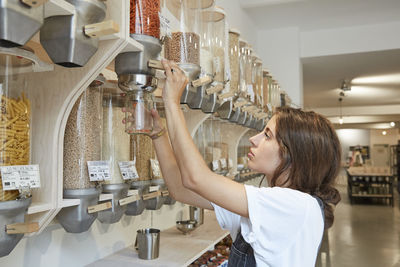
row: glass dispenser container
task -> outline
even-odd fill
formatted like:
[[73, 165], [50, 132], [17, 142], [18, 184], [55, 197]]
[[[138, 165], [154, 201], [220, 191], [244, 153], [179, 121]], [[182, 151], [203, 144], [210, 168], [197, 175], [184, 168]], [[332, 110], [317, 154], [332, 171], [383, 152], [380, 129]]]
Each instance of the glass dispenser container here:
[[219, 96], [220, 100], [224, 101], [218, 109], [218, 114], [222, 119], [226, 119], [228, 120], [233, 118], [235, 114], [234, 102], [238, 98], [239, 82], [239, 69], [240, 71], [239, 63], [240, 51], [239, 46], [239, 42], [240, 32], [235, 29], [230, 29], [228, 37], [229, 41], [229, 63], [230, 77], [230, 81], [229, 85], [230, 85], [228, 92], [223, 93]]
[[[23, 68], [26, 64], [25, 60], [15, 56], [0, 53], [0, 93], [1, 97], [0, 104], [0, 166], [5, 166], [28, 165], [30, 161], [31, 144], [30, 140], [31, 118], [31, 105], [29, 92], [29, 85], [24, 77], [20, 72], [21, 67]], [[7, 178], [0, 172], [0, 257], [8, 255], [15, 247], [24, 235], [20, 234], [10, 235], [6, 233], [6, 224], [23, 223], [27, 209], [31, 203], [31, 193], [29, 187], [11, 188], [12, 184], [7, 182]]]
[[[211, 53], [212, 70], [211, 75], [213, 82], [204, 86], [205, 96], [201, 106], [202, 111], [206, 113], [214, 113], [220, 105], [217, 95], [225, 88], [225, 61], [226, 43], [227, 31], [226, 33], [225, 11], [218, 7], [213, 7], [213, 8], [202, 11], [202, 42], [205, 35], [211, 36], [202, 43], [202, 53], [207, 52]], [[209, 72], [204, 74], [209, 76]], [[203, 59], [203, 54], [200, 55]]]
[[67, 232], [78, 233], [87, 231], [93, 222], [97, 217], [97, 213], [93, 213], [89, 214], [87, 211], [89, 206], [97, 204], [101, 190], [98, 181], [91, 181], [88, 168], [88, 162], [93, 161], [100, 162], [102, 155], [102, 150], [103, 112], [102, 105], [104, 77], [100, 75], [90, 85], [78, 98], [73, 106], [68, 118], [65, 130], [64, 139], [63, 180], [64, 189], [63, 194], [64, 199], [81, 199], [81, 205], [64, 208], [58, 213], [57, 217], [61, 224]]
[[199, 81], [201, 71], [200, 66], [200, 60], [201, 40], [200, 36], [201, 32], [201, 10], [212, 6], [215, 0], [165, 0], [165, 7], [162, 13], [167, 17], [170, 23], [171, 32], [166, 36], [164, 46], [164, 58], [177, 62], [180, 68], [185, 72], [189, 79], [189, 82], [182, 95], [181, 100], [181, 104], [188, 104], [192, 101], [197, 102], [201, 100], [202, 96], [196, 88], [210, 81], [204, 80], [200, 81], [200, 83], [191, 83], [194, 81]]
[[126, 95], [125, 102], [125, 129], [126, 133], [131, 134], [150, 134], [153, 128], [153, 123], [151, 114], [151, 110], [154, 106], [153, 101], [153, 96], [151, 93], [141, 90], [135, 90]]
[[124, 106], [124, 97], [121, 96], [122, 90], [121, 92], [115, 83], [115, 85], [108, 83], [106, 84], [111, 86], [104, 87], [102, 106], [103, 104], [103, 118], [102, 141], [102, 160], [108, 162], [110, 167], [110, 179], [104, 182], [102, 189], [105, 194], [113, 194], [113, 201], [111, 210], [100, 211], [98, 214], [98, 220], [104, 223], [113, 223], [118, 222], [124, 213], [127, 205], [119, 206], [119, 200], [126, 197], [130, 186], [128, 177], [124, 178], [121, 173], [119, 163], [128, 162], [130, 158], [130, 136], [125, 131], [125, 126], [123, 122], [125, 115], [122, 109]]
[[161, 11], [160, 0], [130, 0], [130, 34], [139, 34], [144, 35], [151, 36], [155, 38], [160, 39], [160, 18], [159, 14]]

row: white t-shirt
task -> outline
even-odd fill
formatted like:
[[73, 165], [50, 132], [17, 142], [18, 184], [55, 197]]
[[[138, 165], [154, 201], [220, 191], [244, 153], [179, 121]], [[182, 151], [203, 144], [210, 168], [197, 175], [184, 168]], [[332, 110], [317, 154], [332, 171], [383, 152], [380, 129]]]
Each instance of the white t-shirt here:
[[212, 203], [215, 211], [217, 219], [222, 229], [229, 230], [234, 241], [240, 228], [245, 241], [250, 244], [253, 249], [257, 266], [302, 267], [315, 266], [319, 245], [321, 241], [324, 227], [324, 222], [321, 210], [317, 200], [308, 194], [292, 189], [276, 187], [270, 188], [258, 188], [253, 186], [245, 185], [248, 203], [249, 218], [242, 217], [218, 206]]

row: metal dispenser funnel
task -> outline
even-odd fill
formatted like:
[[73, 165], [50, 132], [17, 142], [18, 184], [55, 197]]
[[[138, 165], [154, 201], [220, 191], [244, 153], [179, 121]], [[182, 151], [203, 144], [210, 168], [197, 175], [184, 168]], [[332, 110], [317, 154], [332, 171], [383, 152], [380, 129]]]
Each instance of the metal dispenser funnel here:
[[22, 234], [16, 234], [10, 235], [6, 233], [6, 228], [5, 226], [9, 224], [20, 223], [24, 222], [24, 218], [28, 208], [31, 203], [31, 198], [27, 198], [25, 199], [21, 199], [12, 201], [8, 201], [0, 202], [0, 225], [2, 228], [0, 232], [0, 257], [2, 257], [10, 254], [10, 253], [15, 247], [24, 235]]
[[40, 32], [40, 42], [54, 63], [66, 67], [81, 67], [85, 65], [95, 53], [98, 48], [98, 40], [94, 38], [91, 38], [84, 33], [84, 26], [90, 24], [102, 22], [106, 14], [106, 6], [104, 2], [99, 0], [65, 0], [75, 6], [76, 9], [76, 13], [72, 15], [62, 16], [57, 16], [46, 18], [43, 26]]
[[[189, 82], [183, 92], [181, 98], [181, 104], [188, 104], [189, 107], [193, 109], [197, 109], [201, 108], [202, 103], [204, 94], [204, 90], [203, 85], [197, 86], [196, 82]], [[201, 68], [199, 65], [190, 63], [180, 63], [179, 66], [184, 72], [188, 77], [189, 81], [197, 81], [201, 73]]]
[[31, 7], [23, 3], [19, 0], [0, 0], [0, 47], [11, 47], [22, 46], [32, 38], [34, 34], [38, 32], [43, 23], [44, 10], [44, 6], [35, 7]]

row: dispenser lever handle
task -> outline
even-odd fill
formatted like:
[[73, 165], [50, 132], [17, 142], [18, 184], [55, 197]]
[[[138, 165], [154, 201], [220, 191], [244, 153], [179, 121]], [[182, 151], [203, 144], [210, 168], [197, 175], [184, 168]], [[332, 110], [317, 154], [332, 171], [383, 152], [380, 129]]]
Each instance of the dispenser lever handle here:
[[214, 86], [213, 86], [207, 89], [206, 90], [206, 94], [209, 95], [214, 94], [212, 93], [217, 93], [223, 90], [224, 88], [225, 87], [221, 84], [219, 84]]
[[34, 8], [37, 7], [41, 6], [47, 2], [49, 0], [21, 0], [21, 2], [29, 6]]
[[91, 206], [88, 207], [88, 212], [89, 214], [94, 213], [105, 210], [112, 208], [112, 202], [110, 201], [108, 202], [102, 203], [97, 205]]
[[156, 60], [149, 60], [148, 63], [148, 67], [151, 68], [157, 69], [160, 70], [164, 70], [164, 68], [161, 62], [162, 61]]
[[154, 191], [156, 192], [149, 193], [142, 196], [143, 200], [147, 200], [150, 199], [155, 198], [161, 195], [161, 192], [159, 191]]
[[211, 77], [207, 76], [203, 76], [205, 77], [202, 77], [196, 80], [192, 81], [192, 86], [194, 87], [198, 87], [212, 82], [212, 81]]
[[84, 34], [90, 37], [94, 37], [97, 38], [102, 36], [114, 34], [119, 32], [119, 25], [115, 22], [112, 20], [107, 20], [109, 21], [105, 21], [98, 23], [86, 25], [84, 27]]
[[6, 226], [6, 233], [9, 234], [20, 234], [31, 233], [39, 231], [39, 226], [38, 222], [33, 222], [31, 223], [18, 223], [7, 225]]

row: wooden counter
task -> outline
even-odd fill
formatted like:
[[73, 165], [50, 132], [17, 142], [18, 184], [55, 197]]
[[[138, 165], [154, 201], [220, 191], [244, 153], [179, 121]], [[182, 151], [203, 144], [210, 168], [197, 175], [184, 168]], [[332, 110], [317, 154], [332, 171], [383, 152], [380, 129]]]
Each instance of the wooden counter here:
[[215, 244], [217, 243], [229, 234], [229, 232], [221, 229], [216, 219], [214, 211], [205, 211], [204, 218], [204, 224], [202, 225], [191, 233], [186, 235], [182, 234], [175, 226], [161, 232], [160, 245], [160, 251], [159, 258], [152, 260], [145, 260], [139, 259], [137, 251], [131, 246], [117, 252], [103, 259], [94, 262], [88, 265], [90, 267], [103, 267], [148, 266], [187, 266], [209, 249], [213, 249]]

